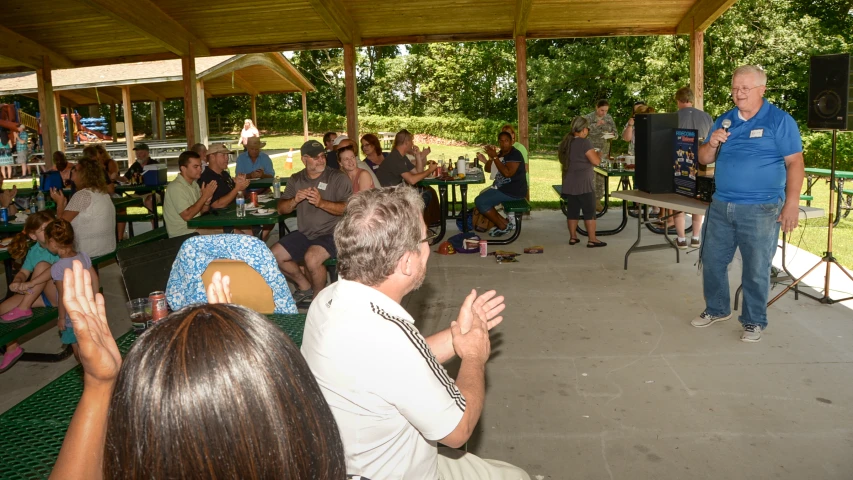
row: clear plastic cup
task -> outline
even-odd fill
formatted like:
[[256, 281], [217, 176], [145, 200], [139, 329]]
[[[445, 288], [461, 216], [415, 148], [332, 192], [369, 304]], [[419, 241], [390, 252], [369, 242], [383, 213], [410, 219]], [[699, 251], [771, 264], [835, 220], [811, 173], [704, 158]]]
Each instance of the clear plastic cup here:
[[126, 302], [126, 304], [132, 325], [134, 329], [137, 333], [140, 333], [152, 325], [152, 311], [149, 299], [147, 298], [138, 298]]

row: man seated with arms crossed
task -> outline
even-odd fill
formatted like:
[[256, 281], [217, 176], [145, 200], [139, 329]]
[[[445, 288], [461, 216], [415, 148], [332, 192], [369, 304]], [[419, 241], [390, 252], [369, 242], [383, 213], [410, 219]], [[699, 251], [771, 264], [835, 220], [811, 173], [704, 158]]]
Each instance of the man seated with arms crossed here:
[[[491, 291], [479, 296], [473, 290], [464, 301], [457, 319], [446, 329], [425, 339], [400, 303], [403, 297], [423, 284], [430, 252], [429, 239], [422, 215], [423, 204], [416, 190], [406, 186], [362, 191], [352, 197], [334, 233], [341, 279], [320, 293], [308, 313], [301, 350], [337, 420], [346, 456], [348, 473], [382, 480], [435, 479], [530, 479], [525, 472], [501, 461], [483, 460], [460, 450], [438, 448], [437, 442], [457, 449], [466, 443], [473, 432], [483, 409], [485, 390], [485, 366], [490, 354], [489, 330], [501, 322], [504, 298]], [[455, 384], [442, 365], [458, 354], [462, 360]]]
[[249, 179], [272, 178], [275, 174], [271, 158], [260, 149], [267, 144], [256, 137], [250, 137], [247, 141], [247, 147], [245, 151], [239, 154], [237, 158], [235, 171], [237, 175], [244, 175]]
[[[324, 146], [314, 139], [301, 145], [301, 153], [305, 169], [291, 176], [278, 204], [278, 214], [289, 214], [296, 209], [298, 230], [282, 237], [271, 249], [283, 274], [296, 284], [297, 291], [292, 294], [297, 305], [309, 302], [326, 286], [327, 272], [323, 262], [336, 256], [336, 251], [333, 233], [352, 191], [352, 184], [345, 173], [326, 167]], [[300, 264], [304, 262], [308, 277], [303, 273]]]
[[[208, 150], [208, 166], [201, 174], [197, 182], [200, 186], [214, 182], [217, 186], [212, 198], [210, 209], [224, 209], [234, 202], [238, 192], [245, 191], [249, 184], [248, 180], [245, 175], [238, 175], [233, 179], [228, 171], [229, 149], [223, 144], [214, 144]], [[223, 229], [227, 233], [253, 234], [252, 230], [245, 230], [228, 227]]]
[[[404, 182], [410, 185], [415, 185], [419, 182], [433, 173], [438, 166], [433, 162], [427, 163], [426, 159], [431, 149], [420, 150], [413, 144], [414, 137], [409, 131], [404, 129], [398, 132], [395, 137], [394, 144], [388, 156], [374, 173], [382, 186], [395, 186]], [[411, 162], [407, 156], [412, 153], [415, 157], [415, 165]]]
[[164, 219], [168, 234], [170, 238], [192, 234], [197, 232], [202, 234], [221, 233], [221, 230], [202, 231], [189, 228], [186, 223], [191, 219], [210, 210], [212, 198], [217, 188], [217, 184], [215, 180], [200, 186], [197, 182], [202, 174], [200, 154], [192, 151], [186, 151], [179, 155], [178, 162], [180, 173], [167, 187], [163, 210]]

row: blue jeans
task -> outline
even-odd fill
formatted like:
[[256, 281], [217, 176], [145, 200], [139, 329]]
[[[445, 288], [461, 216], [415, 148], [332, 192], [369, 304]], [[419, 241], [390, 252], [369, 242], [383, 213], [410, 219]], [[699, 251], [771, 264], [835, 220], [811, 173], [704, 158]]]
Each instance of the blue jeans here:
[[739, 321], [744, 325], [758, 325], [764, 330], [767, 326], [766, 306], [770, 288], [770, 273], [773, 259], [778, 243], [780, 225], [777, 221], [783, 205], [783, 200], [768, 204], [734, 204], [715, 199], [709, 206], [703, 228], [703, 239], [701, 251], [706, 312], [715, 316], [724, 316], [731, 313], [730, 293], [727, 270], [734, 256], [736, 249], [740, 249], [743, 262], [742, 280], [743, 290], [743, 308]]
[[507, 201], [518, 200], [516, 198], [506, 194], [497, 189], [491, 188], [486, 188], [475, 199], [475, 205], [479, 212], [483, 213], [487, 212], [503, 202]]

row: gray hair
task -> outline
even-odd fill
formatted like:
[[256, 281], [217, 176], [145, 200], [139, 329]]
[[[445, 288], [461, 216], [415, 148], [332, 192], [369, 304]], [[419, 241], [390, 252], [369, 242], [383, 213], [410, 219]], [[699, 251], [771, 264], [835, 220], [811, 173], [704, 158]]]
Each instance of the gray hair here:
[[365, 190], [350, 197], [343, 216], [336, 226], [334, 234], [337, 253], [339, 274], [343, 278], [369, 286], [377, 286], [393, 274], [397, 264], [406, 252], [418, 252], [422, 234], [422, 212], [424, 208], [423, 200], [415, 188], [405, 185]]
[[737, 68], [734, 72], [732, 77], [733, 82], [735, 78], [742, 75], [747, 75], [751, 74], [755, 76], [756, 80], [756, 86], [766, 86], [767, 80], [766, 72], [761, 68], [757, 66], [753, 65], [744, 65]]

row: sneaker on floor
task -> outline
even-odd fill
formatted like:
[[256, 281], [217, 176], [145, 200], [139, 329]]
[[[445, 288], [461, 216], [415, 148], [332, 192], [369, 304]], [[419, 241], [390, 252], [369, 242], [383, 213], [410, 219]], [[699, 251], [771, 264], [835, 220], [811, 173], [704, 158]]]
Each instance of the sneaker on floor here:
[[690, 247], [694, 248], [698, 248], [701, 246], [701, 242], [699, 238], [695, 237], [691, 238]]
[[511, 230], [515, 229], [516, 223], [516, 217], [513, 213], [507, 217], [508, 224], [508, 228]]
[[676, 242], [678, 249], [685, 250], [687, 249], [687, 243], [686, 239], [684, 240], [680, 240], [676, 239]]
[[744, 330], [740, 339], [745, 342], [756, 342], [760, 341], [761, 337], [761, 327], [757, 325], [751, 325], [747, 324], [749, 325], [744, 325]]
[[700, 315], [691, 321], [692, 326], [701, 328], [706, 327], [718, 322], [730, 319], [731, 317], [731, 313], [727, 315], [721, 316], [716, 316], [709, 314], [706, 312], [702, 312]]
[[310, 301], [313, 297], [314, 294], [313, 289], [310, 288], [305, 290], [298, 290], [294, 291], [292, 295], [294, 302], [298, 305], [306, 300], [306, 299]]
[[495, 227], [488, 232], [488, 235], [492, 237], [497, 237], [505, 235], [511, 232], [512, 228], [508, 225], [507, 228], [502, 230]]
[[0, 373], [4, 372], [11, 368], [21, 357], [23, 355], [24, 351], [19, 345], [15, 350], [6, 352], [0, 364]]
[[0, 317], [0, 319], [3, 322], [9, 323], [17, 321], [22, 319], [27, 318], [32, 316], [32, 309], [21, 309], [16, 307], [10, 311]]

